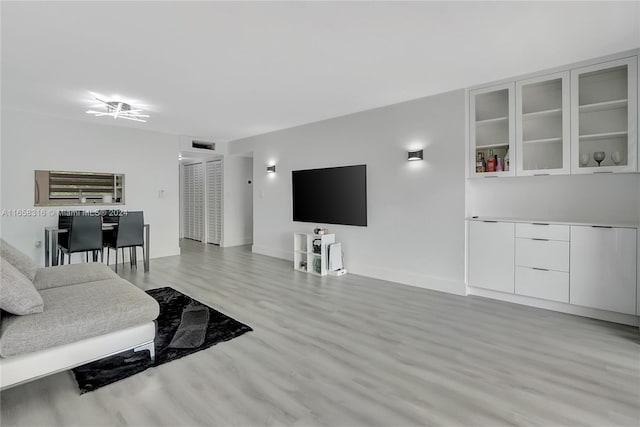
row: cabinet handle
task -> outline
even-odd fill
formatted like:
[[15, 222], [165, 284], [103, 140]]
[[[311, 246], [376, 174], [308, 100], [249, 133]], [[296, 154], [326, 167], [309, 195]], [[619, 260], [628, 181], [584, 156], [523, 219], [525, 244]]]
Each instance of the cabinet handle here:
[[484, 220], [481, 222], [488, 223], [498, 223], [498, 221], [488, 220]]
[[531, 224], [534, 225], [540, 225], [547, 226], [551, 224], [547, 223], [543, 223], [535, 222]]
[[551, 174], [547, 173], [538, 173], [536, 174], [532, 175], [534, 176], [548, 176]]
[[612, 173], [612, 171], [595, 171], [592, 173], [597, 174], [603, 174]]
[[600, 228], [609, 229], [613, 228], [612, 226], [608, 226], [596, 225], [592, 225], [593, 228]]
[[542, 271], [549, 271], [549, 269], [542, 268], [532, 267], [532, 269]]
[[549, 239], [539, 238], [532, 238], [532, 240], [537, 241], [549, 241]]
[[498, 176], [494, 176], [496, 175], [492, 176], [485, 176], [482, 178], [498, 178]]

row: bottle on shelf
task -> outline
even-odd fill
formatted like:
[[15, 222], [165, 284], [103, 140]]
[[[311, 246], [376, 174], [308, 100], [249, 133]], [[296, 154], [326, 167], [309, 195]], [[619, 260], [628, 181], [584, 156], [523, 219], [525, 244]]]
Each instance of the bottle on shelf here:
[[509, 163], [509, 149], [507, 148], [506, 154], [504, 158], [504, 163], [503, 167], [504, 171], [509, 171], [510, 164]]
[[496, 171], [500, 172], [503, 171], [503, 163], [501, 158], [499, 157], [497, 158]]
[[477, 152], [476, 167], [476, 173], [480, 173], [484, 172], [485, 165], [484, 164], [484, 157], [482, 152]]
[[486, 171], [489, 172], [495, 172], [496, 170], [496, 160], [494, 156], [494, 152], [492, 148], [489, 151], [489, 158], [486, 162]]

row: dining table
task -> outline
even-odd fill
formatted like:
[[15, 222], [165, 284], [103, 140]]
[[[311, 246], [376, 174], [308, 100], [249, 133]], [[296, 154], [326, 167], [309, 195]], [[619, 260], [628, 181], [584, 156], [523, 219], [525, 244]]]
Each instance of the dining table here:
[[[67, 233], [69, 230], [65, 228], [60, 228], [56, 225], [54, 226], [46, 226], [44, 230], [44, 243], [45, 267], [56, 266], [59, 264], [58, 255], [58, 235], [60, 234]], [[149, 272], [149, 256], [150, 226], [149, 224], [144, 224], [144, 263], [144, 272]], [[117, 228], [117, 223], [102, 222], [102, 230], [105, 231], [113, 230]], [[130, 256], [135, 259], [135, 251], [130, 253]]]

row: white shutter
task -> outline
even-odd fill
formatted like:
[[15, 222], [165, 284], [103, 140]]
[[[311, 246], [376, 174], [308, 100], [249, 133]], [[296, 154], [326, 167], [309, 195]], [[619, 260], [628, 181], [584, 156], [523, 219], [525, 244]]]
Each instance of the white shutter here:
[[202, 163], [197, 163], [183, 166], [183, 237], [199, 241], [202, 241], [204, 221], [203, 220], [203, 168]]
[[189, 191], [190, 185], [190, 173], [191, 169], [187, 166], [183, 166], [182, 169], [182, 233], [184, 238], [190, 238], [191, 234], [190, 227], [190, 195]]
[[207, 243], [220, 244], [222, 236], [222, 174], [222, 164], [219, 159], [214, 161], [208, 161], [206, 166], [207, 188]]
[[204, 211], [204, 193], [203, 164], [199, 163], [194, 165], [195, 166], [194, 173], [194, 222], [195, 226], [194, 235], [194, 240], [202, 241], [204, 237], [204, 221], [203, 217]]

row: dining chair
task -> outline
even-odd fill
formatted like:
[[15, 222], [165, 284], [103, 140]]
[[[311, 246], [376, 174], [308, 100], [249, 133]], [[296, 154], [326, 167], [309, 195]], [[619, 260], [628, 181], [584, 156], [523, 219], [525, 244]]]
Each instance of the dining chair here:
[[144, 242], [144, 219], [142, 211], [130, 211], [117, 217], [117, 225], [111, 233], [105, 234], [105, 239], [104, 243], [107, 248], [107, 264], [109, 263], [110, 249], [115, 249], [116, 259], [115, 267], [116, 273], [118, 268], [118, 249], [122, 249], [122, 259], [124, 265], [124, 249], [129, 247], [130, 265], [137, 267], [137, 258], [136, 253], [137, 247], [142, 247], [143, 255], [143, 263], [146, 260]]
[[110, 209], [108, 210], [101, 210], [100, 209], [99, 214], [102, 218], [104, 224], [108, 224], [110, 223], [117, 224], [118, 220], [120, 216], [124, 215], [123, 211], [119, 210], [116, 210]]
[[99, 252], [103, 260], [103, 247], [102, 224], [101, 218], [97, 216], [81, 214], [75, 214], [67, 217], [59, 216], [59, 227], [67, 228], [69, 232], [60, 234], [63, 238], [58, 240], [58, 248], [60, 251], [60, 256], [61, 264], [64, 264], [64, 255], [68, 255], [69, 265], [71, 262], [71, 254], [85, 252], [87, 262], [89, 252], [91, 252], [93, 262], [97, 261]]
[[71, 227], [71, 223], [73, 212], [69, 211], [59, 211], [58, 218], [58, 230], [67, 230], [65, 233], [59, 233], [57, 237], [58, 239], [58, 251], [60, 251], [59, 247], [61, 246], [69, 248], [69, 233], [68, 231]]

